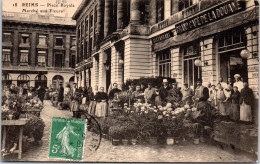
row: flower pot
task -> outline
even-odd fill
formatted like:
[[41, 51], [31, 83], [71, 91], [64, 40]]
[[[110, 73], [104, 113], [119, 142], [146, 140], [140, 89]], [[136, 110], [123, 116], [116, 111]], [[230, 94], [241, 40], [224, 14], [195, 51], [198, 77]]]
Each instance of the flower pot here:
[[120, 144], [120, 139], [112, 139], [112, 145], [116, 146]]
[[166, 141], [167, 145], [173, 145], [174, 143], [174, 138], [172, 137], [167, 137]]
[[131, 139], [131, 143], [132, 145], [136, 145], [137, 143], [137, 139]]
[[124, 146], [128, 145], [129, 142], [128, 139], [122, 139], [122, 143]]
[[199, 144], [199, 138], [195, 138], [193, 143], [197, 145]]
[[149, 140], [150, 144], [153, 145], [157, 145], [157, 137], [150, 137]]
[[13, 116], [15, 116], [13, 114], [9, 114], [8, 117], [9, 120], [13, 120]]

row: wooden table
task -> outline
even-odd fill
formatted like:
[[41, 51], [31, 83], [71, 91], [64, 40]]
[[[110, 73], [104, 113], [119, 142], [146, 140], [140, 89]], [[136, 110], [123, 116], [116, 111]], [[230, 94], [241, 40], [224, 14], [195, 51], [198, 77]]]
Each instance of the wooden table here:
[[7, 126], [18, 126], [20, 128], [19, 133], [19, 146], [18, 150], [16, 150], [12, 153], [17, 153], [18, 155], [18, 159], [21, 159], [22, 153], [22, 145], [23, 131], [23, 127], [27, 122], [29, 120], [25, 119], [22, 119], [24, 120], [2, 120], [3, 134], [2, 149], [5, 149], [6, 139], [7, 134], [6, 129]]

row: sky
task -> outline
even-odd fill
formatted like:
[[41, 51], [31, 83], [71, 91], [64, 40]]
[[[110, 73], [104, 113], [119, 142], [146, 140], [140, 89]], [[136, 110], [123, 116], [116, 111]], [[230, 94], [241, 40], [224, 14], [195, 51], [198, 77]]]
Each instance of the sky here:
[[[46, 14], [45, 11], [47, 8], [47, 12], [48, 12], [55, 15], [56, 16], [66, 16], [66, 12], [67, 14], [67, 16], [72, 17], [82, 0], [2, 0], [2, 11], [15, 12], [27, 13], [31, 13], [32, 14], [38, 12], [36, 13], [44, 15]], [[56, 2], [59, 1], [66, 1], [64, 4], [67, 6], [61, 6], [60, 2], [56, 7]]]

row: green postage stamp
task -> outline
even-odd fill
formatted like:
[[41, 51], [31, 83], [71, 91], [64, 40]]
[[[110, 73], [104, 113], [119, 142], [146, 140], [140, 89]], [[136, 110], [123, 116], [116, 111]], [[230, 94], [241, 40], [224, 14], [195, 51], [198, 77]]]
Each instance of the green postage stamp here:
[[49, 158], [52, 159], [62, 159], [69, 160], [82, 161], [83, 159], [83, 155], [85, 136], [85, 130], [86, 120], [78, 119], [53, 117], [52, 120], [51, 134], [49, 152]]

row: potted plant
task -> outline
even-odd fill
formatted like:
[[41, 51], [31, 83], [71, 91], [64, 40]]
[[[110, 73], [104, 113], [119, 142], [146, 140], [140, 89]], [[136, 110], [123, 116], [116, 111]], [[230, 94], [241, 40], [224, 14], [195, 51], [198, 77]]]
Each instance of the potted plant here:
[[111, 136], [112, 140], [112, 145], [119, 145], [120, 143], [120, 139], [122, 139], [122, 126], [120, 125], [113, 125], [115, 126], [111, 126], [109, 129], [109, 135]]

